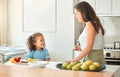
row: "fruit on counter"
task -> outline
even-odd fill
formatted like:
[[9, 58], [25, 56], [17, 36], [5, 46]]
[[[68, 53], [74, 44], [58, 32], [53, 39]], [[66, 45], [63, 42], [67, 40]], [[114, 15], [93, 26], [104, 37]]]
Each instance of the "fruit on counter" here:
[[11, 63], [15, 63], [15, 62], [14, 58], [10, 58], [9, 60]]
[[22, 57], [13, 57], [15, 58], [11, 58], [8, 60], [12, 63], [20, 62], [21, 58]]
[[85, 63], [89, 66], [93, 64], [93, 61], [89, 60], [88, 59]]
[[68, 70], [72, 70], [72, 67], [78, 63], [79, 62], [70, 62], [70, 63], [67, 67]]
[[34, 62], [35, 60], [36, 59], [28, 58], [27, 61], [30, 62]]
[[67, 67], [68, 70], [72, 70], [73, 65], [69, 64]]
[[81, 69], [84, 70], [89, 70], [89, 66], [85, 63], [84, 62], [81, 66]]
[[77, 70], [90, 71], [94, 71], [98, 70], [101, 66], [101, 64], [97, 62], [94, 62], [90, 60], [83, 62], [63, 62], [61, 68], [62, 66], [62, 69], [72, 70], [79, 71]]
[[67, 69], [67, 66], [71, 63], [69, 62], [63, 62], [62, 67], [63, 69]]
[[82, 64], [83, 63], [77, 63], [76, 65], [72, 67], [73, 68], [71, 69], [76, 71], [77, 70], [81, 70], [81, 68], [80, 68]]
[[75, 71], [80, 70], [80, 67], [78, 66], [73, 66], [72, 69], [73, 70]]
[[93, 71], [97, 69], [97, 67], [96, 66], [92, 64], [92, 65], [89, 66], [89, 70]]
[[14, 60], [16, 62], [20, 62], [21, 58], [22, 57], [15, 57]]
[[100, 68], [100, 63], [96, 62], [94, 62], [93, 65], [97, 67], [95, 68]]
[[74, 62], [69, 63], [74, 66], [75, 65], [79, 62], [74, 61]]

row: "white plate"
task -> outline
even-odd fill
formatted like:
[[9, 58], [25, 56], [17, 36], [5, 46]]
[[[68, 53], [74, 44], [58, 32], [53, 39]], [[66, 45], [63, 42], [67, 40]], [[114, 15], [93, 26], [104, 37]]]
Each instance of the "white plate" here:
[[36, 61], [34, 62], [28, 62], [28, 65], [31, 67], [40, 67], [43, 68], [44, 67], [49, 63], [45, 61]]

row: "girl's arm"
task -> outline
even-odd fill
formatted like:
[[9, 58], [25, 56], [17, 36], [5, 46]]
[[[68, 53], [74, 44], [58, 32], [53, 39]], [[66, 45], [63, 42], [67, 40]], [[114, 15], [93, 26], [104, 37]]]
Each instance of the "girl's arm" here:
[[96, 33], [96, 32], [91, 22], [87, 22], [86, 25], [86, 35], [87, 33], [86, 42], [87, 40], [86, 46], [82, 51], [82, 52], [79, 56], [74, 59], [74, 61], [78, 61], [85, 57], [92, 49], [93, 48], [94, 40]]
[[32, 58], [32, 52], [28, 51], [28, 53], [27, 53], [25, 58], [26, 60], [30, 58]]
[[45, 49], [45, 61], [50, 61], [50, 57], [49, 53], [47, 49]]
[[45, 62], [46, 61], [50, 61], [50, 58], [46, 58]]

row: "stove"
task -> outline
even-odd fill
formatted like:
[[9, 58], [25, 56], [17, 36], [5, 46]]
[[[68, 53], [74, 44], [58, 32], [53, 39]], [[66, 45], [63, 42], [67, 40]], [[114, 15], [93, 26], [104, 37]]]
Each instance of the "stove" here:
[[120, 65], [120, 49], [110, 48], [104, 48], [103, 51], [104, 49], [104, 54], [106, 61], [107, 64], [118, 65]]

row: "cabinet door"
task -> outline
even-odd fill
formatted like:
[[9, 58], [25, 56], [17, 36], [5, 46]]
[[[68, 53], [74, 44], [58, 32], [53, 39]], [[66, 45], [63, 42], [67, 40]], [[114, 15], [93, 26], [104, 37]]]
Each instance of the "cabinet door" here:
[[96, 11], [97, 15], [110, 15], [111, 13], [111, 9], [112, 1], [110, 0], [96, 0]]
[[81, 1], [85, 1], [89, 3], [93, 8], [95, 11], [95, 0], [79, 0]]
[[112, 7], [112, 13], [115, 15], [120, 15], [120, 0], [112, 0], [112, 4], [113, 2]]
[[38, 31], [49, 32], [55, 32], [56, 30], [56, 0], [23, 0], [23, 31], [32, 32], [30, 31], [38, 32], [36, 31], [40, 32]]

